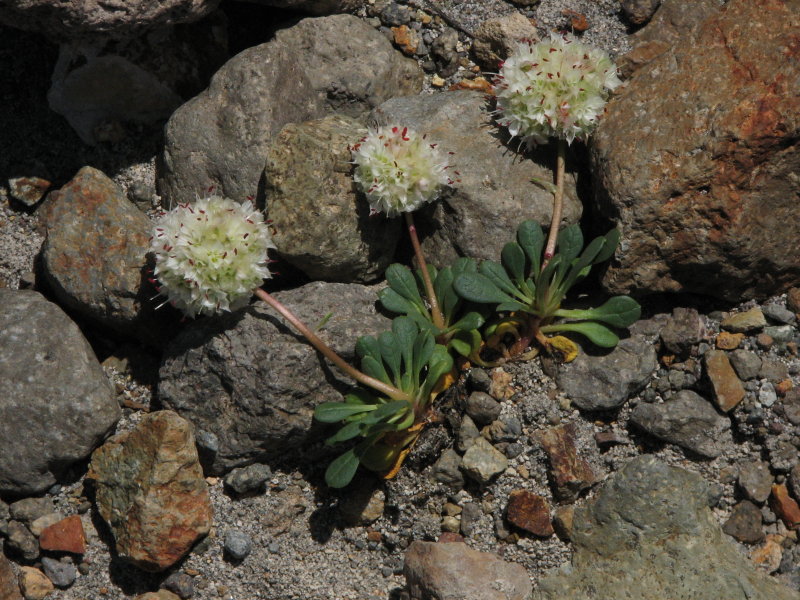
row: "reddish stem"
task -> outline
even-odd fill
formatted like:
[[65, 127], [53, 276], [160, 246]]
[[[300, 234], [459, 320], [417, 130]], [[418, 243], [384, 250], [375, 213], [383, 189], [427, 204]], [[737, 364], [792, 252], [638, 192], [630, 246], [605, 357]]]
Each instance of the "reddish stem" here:
[[411, 212], [405, 212], [405, 217], [410, 237], [418, 265], [421, 271], [428, 302], [429, 304], [433, 323], [440, 331], [445, 327], [444, 318], [440, 309], [438, 303], [427, 266], [418, 237]]
[[562, 218], [563, 208], [564, 178], [565, 170], [566, 140], [559, 138], [557, 144], [556, 189], [553, 202], [553, 213], [548, 237], [542, 264], [542, 271], [546, 267], [549, 261], [554, 256], [558, 232]]

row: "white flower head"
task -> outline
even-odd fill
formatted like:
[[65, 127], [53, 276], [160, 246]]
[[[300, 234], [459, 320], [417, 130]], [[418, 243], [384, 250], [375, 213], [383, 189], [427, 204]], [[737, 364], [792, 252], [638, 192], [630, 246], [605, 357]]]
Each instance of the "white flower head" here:
[[585, 45], [569, 34], [551, 35], [550, 39], [539, 43], [521, 42], [503, 64], [494, 82], [497, 105], [496, 118], [501, 126], [507, 127], [511, 135], [520, 138], [530, 146], [546, 142], [549, 137], [564, 138], [570, 143], [576, 138], [585, 138], [595, 128], [604, 108], [610, 91], [621, 85], [616, 66], [604, 51]]
[[249, 200], [242, 204], [219, 196], [212, 195], [198, 200], [193, 204], [182, 204], [158, 218], [150, 245], [156, 260], [154, 274], [160, 284], [159, 292], [172, 304], [189, 316], [235, 310], [246, 305], [255, 289], [261, 285], [264, 279], [269, 277], [267, 250], [275, 247], [261, 211], [256, 209]]
[[355, 166], [354, 179], [365, 194], [373, 212], [382, 212], [391, 218], [401, 213], [414, 211], [423, 205], [436, 199], [442, 187], [453, 182], [446, 172], [449, 167], [444, 163], [436, 146], [408, 128], [384, 126], [372, 131], [351, 149]]

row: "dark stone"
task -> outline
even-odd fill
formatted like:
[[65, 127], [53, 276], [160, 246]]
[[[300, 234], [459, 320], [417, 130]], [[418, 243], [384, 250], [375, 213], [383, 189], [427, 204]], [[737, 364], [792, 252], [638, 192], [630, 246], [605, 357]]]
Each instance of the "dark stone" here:
[[224, 540], [224, 552], [226, 557], [233, 562], [240, 562], [249, 555], [252, 549], [252, 540], [246, 533], [236, 530], [228, 530], [225, 535]]
[[224, 477], [224, 485], [235, 493], [240, 495], [249, 494], [258, 494], [264, 492], [266, 485], [272, 474], [271, 469], [266, 465], [258, 463], [244, 467], [238, 468], [233, 470]]
[[723, 526], [723, 531], [737, 540], [745, 543], [754, 544], [763, 541], [765, 536], [762, 526], [762, 517], [760, 509], [751, 502], [745, 500], [735, 505], [730, 516]]
[[478, 427], [490, 424], [498, 418], [502, 408], [500, 404], [487, 393], [476, 391], [469, 395], [466, 401], [466, 412]]
[[672, 315], [660, 335], [662, 343], [668, 352], [679, 355], [687, 354], [693, 345], [700, 342], [705, 336], [705, 328], [702, 320], [697, 310], [692, 308], [684, 308], [678, 307], [673, 310]]
[[559, 426], [537, 433], [535, 437], [547, 453], [550, 465], [550, 475], [555, 488], [556, 495], [560, 500], [575, 501], [581, 492], [589, 488], [596, 480], [593, 470], [586, 460], [578, 456], [578, 452], [575, 443], [575, 428], [573, 424]]

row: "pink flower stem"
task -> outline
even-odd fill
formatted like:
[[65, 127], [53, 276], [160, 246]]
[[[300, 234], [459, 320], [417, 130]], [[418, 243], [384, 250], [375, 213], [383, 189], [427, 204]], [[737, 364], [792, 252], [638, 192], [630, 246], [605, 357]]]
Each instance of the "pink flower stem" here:
[[268, 293], [260, 288], [255, 290], [255, 294], [281, 315], [319, 351], [343, 372], [358, 382], [379, 392], [395, 400], [406, 400], [413, 403], [413, 398], [401, 390], [369, 376], [353, 367], [344, 360], [301, 321], [285, 306]]
[[421, 272], [431, 313], [433, 323], [439, 330], [444, 329], [444, 318], [439, 307], [425, 259], [419, 241], [411, 212], [405, 212], [405, 218], [417, 262]]
[[564, 177], [565, 171], [566, 141], [560, 137], [557, 142], [557, 146], [556, 189], [554, 196], [552, 218], [548, 237], [541, 268], [544, 270], [548, 263], [555, 253], [555, 248], [563, 210]]

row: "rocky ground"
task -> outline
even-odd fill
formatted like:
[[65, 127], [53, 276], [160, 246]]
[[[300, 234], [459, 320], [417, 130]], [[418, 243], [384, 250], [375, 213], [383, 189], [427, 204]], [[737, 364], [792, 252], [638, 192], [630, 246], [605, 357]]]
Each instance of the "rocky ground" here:
[[[49, 597], [79, 600], [134, 597], [164, 587], [181, 598], [392, 599], [419, 597], [423, 577], [446, 598], [523, 597], [485, 595], [468, 572], [492, 561], [456, 550], [441, 561], [468, 566], [451, 581], [429, 567], [438, 559], [419, 557], [421, 576], [402, 566], [414, 541], [465, 540], [469, 547], [523, 567], [537, 598], [579, 598], [591, 584], [605, 597], [630, 597], [624, 582], [600, 575], [618, 570], [645, 573], [661, 559], [603, 564], [604, 546], [588, 532], [592, 523], [612, 547], [630, 532], [623, 523], [649, 518], [639, 541], [646, 550], [651, 532], [666, 528], [699, 543], [695, 555], [676, 552], [672, 569], [694, 568], [687, 597], [725, 597], [719, 582], [701, 575], [718, 567], [756, 597], [790, 598], [800, 596], [800, 551], [795, 530], [800, 523], [800, 355], [800, 288], [760, 302], [721, 301], [698, 295], [653, 295], [643, 300], [644, 315], [613, 353], [587, 352], [566, 366], [540, 359], [489, 369], [474, 368], [438, 403], [441, 421], [428, 429], [396, 479], [384, 482], [363, 473], [349, 489], [338, 493], [324, 487], [323, 472], [332, 455], [316, 440], [296, 452], [223, 475], [206, 453], [215, 443], [197, 433], [213, 515], [209, 532], [184, 559], [160, 574], [135, 569], [117, 555], [113, 534], [100, 513], [99, 485], [86, 477], [88, 461], [79, 461], [38, 500], [0, 500], [0, 534], [28, 598], [42, 597], [50, 585], [39, 569], [58, 587]], [[13, 178], [44, 178], [57, 190], [88, 164], [108, 175], [145, 214], [157, 209], [156, 160], [163, 143], [161, 128], [141, 126], [98, 145], [86, 145], [64, 119], [48, 109], [45, 97], [58, 50], [38, 35], [1, 27], [0, 60], [9, 76], [0, 78], [5, 108], [0, 122], [0, 288], [39, 290], [51, 300], [59, 295], [42, 275], [39, 253], [50, 218], [35, 211], [40, 195], [27, 197]], [[637, 29], [614, 0], [548, 0], [532, 3], [497, 0], [390, 3], [376, 0], [358, 14], [422, 67], [424, 95], [452, 87], [481, 89], [482, 67], [471, 52], [475, 32], [486, 19], [516, 13], [533, 20], [539, 34], [556, 27], [589, 25], [583, 38], [619, 57], [631, 48], [631, 33]], [[92, 345], [122, 413], [113, 433], [131, 432], [161, 410], [181, 402], [156, 381], [175, 381], [174, 353], [163, 356], [65, 306]], [[292, 20], [297, 14], [230, 2], [228, 34], [235, 51], [267, 40], [280, 26], [275, 18], [266, 32], [255, 20], [269, 14]], [[76, 514], [86, 536], [83, 552], [61, 552], [43, 531]], [[642, 598], [683, 597], [676, 579], [652, 580], [644, 575], [631, 586]], [[650, 494], [673, 509], [657, 513], [635, 503]], [[551, 571], [577, 557], [569, 582]], [[198, 360], [197, 372], [214, 367], [214, 346]], [[648, 461], [647, 456], [700, 475], [702, 480]], [[506, 564], [497, 579], [516, 582], [519, 574]], [[322, 290], [319, 310], [342, 296]], [[453, 29], [453, 45], [436, 44], [437, 37]], [[8, 581], [5, 561], [0, 566], [0, 598]], [[227, 339], [237, 341], [246, 334], [231, 326]]]

